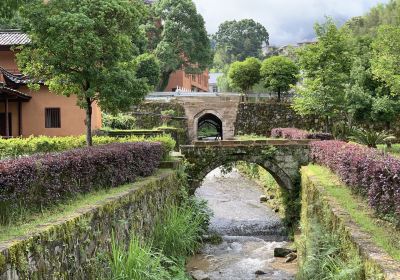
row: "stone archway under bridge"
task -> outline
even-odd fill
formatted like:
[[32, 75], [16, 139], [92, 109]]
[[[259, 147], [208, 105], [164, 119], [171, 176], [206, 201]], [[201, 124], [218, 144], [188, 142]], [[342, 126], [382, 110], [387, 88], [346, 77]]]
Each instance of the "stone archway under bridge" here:
[[258, 164], [269, 172], [280, 186], [290, 191], [296, 191], [300, 186], [300, 170], [302, 166], [306, 165], [310, 162], [309, 153], [310, 151], [309, 146], [310, 140], [261, 140], [257, 141], [218, 141], [214, 142], [196, 141], [191, 145], [181, 147], [181, 151], [189, 164], [187, 170], [192, 193], [199, 187], [208, 173], [221, 166], [234, 162], [241, 161]]

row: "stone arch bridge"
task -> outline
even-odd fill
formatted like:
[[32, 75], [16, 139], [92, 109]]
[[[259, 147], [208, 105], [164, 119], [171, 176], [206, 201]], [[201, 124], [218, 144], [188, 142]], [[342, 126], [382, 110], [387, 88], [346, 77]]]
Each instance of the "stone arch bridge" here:
[[188, 171], [190, 184], [193, 191], [200, 186], [202, 181], [209, 172], [221, 166], [232, 162], [243, 161], [258, 164], [269, 172], [281, 187], [291, 191], [296, 190], [300, 185], [300, 168], [310, 162], [309, 147], [310, 140], [256, 140], [254, 141], [223, 141], [209, 142], [195, 141], [192, 145], [180, 147], [182, 152], [189, 164]]

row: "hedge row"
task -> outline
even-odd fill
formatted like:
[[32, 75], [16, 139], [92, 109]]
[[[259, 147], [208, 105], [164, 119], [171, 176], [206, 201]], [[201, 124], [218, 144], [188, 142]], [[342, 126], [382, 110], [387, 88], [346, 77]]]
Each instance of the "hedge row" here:
[[381, 216], [389, 216], [394, 217], [396, 225], [400, 225], [400, 160], [385, 154], [375, 149], [356, 144], [351, 144], [339, 141], [324, 141], [322, 142], [315, 142], [311, 144], [311, 155], [314, 162], [329, 168], [338, 175], [345, 184], [352, 188], [353, 191], [367, 197], [370, 206]]
[[158, 167], [162, 157], [163, 149], [160, 143], [115, 143], [101, 146], [82, 148], [59, 153], [53, 153], [20, 158], [12, 160], [5, 160], [0, 162], [0, 205], [2, 210], [22, 204], [29, 207], [38, 207], [57, 203], [68, 197], [73, 197], [79, 194], [88, 193], [94, 190], [110, 188], [134, 181], [139, 176], [149, 176]]
[[271, 132], [271, 137], [275, 138], [294, 139], [311, 139], [328, 140], [332, 140], [333, 136], [329, 133], [316, 132], [310, 132], [303, 130], [302, 130], [295, 128], [273, 128]]
[[[85, 136], [72, 137], [52, 137], [40, 136], [38, 137], [20, 138], [4, 139], [0, 139], [0, 159], [9, 158], [13, 158], [26, 155], [30, 155], [38, 153], [44, 153], [59, 152], [86, 146], [86, 140]], [[168, 155], [174, 148], [176, 144], [174, 139], [169, 134], [145, 138], [144, 137], [132, 136], [121, 138], [117, 138], [106, 136], [93, 136], [93, 145], [101, 145], [119, 142], [161, 142], [164, 148], [164, 156]]]

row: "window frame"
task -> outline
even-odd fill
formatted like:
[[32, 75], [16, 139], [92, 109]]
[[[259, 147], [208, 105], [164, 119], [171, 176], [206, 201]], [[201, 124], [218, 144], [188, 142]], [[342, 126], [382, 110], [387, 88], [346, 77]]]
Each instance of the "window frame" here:
[[61, 108], [59, 107], [46, 107], [45, 110], [45, 128], [61, 128]]

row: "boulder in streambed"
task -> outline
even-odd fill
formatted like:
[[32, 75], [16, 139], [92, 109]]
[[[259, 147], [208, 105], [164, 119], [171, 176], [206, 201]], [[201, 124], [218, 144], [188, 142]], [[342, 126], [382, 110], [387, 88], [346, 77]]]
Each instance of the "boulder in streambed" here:
[[195, 270], [190, 273], [192, 278], [195, 280], [210, 280], [209, 276], [207, 274], [200, 270]]
[[282, 258], [287, 257], [290, 253], [294, 253], [298, 251], [296, 250], [294, 250], [286, 248], [275, 248], [274, 251], [274, 257], [277, 257]]

